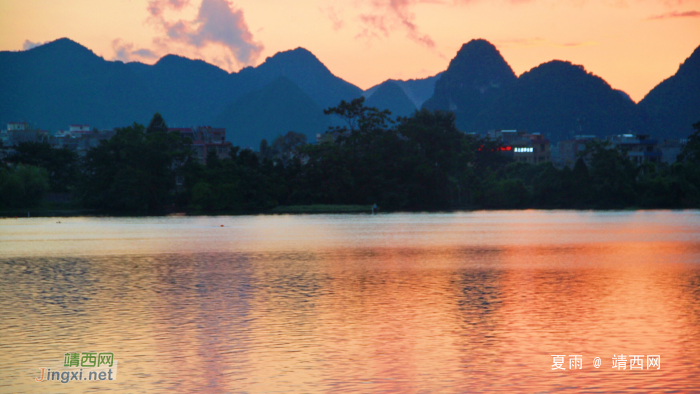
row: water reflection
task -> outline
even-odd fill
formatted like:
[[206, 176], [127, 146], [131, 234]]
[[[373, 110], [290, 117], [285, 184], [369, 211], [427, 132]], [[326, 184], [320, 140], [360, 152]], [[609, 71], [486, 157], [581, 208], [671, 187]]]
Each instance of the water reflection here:
[[[69, 226], [59, 232], [43, 221], [2, 222], [0, 260], [0, 372], [0, 392], [322, 392], [486, 392], [498, 389], [515, 392], [586, 391], [691, 391], [700, 387], [700, 222], [698, 212], [590, 213], [529, 211], [519, 212], [367, 216], [298, 216], [223, 218], [67, 219]], [[117, 382], [33, 383], [43, 359], [58, 361], [66, 351], [113, 351], [120, 362]], [[621, 371], [610, 369], [612, 354], [661, 354], [663, 367], [657, 371]], [[551, 371], [552, 354], [583, 355], [583, 370]], [[592, 358], [604, 360], [601, 369], [592, 368]]]

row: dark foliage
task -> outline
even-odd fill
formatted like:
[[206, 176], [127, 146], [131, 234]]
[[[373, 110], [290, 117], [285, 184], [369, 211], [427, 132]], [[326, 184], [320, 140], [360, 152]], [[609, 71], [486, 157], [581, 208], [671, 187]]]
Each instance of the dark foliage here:
[[83, 164], [83, 175], [79, 190], [79, 194], [83, 202], [87, 207], [119, 212], [142, 212], [155, 213], [164, 212], [174, 201], [178, 176], [182, 166], [192, 160], [192, 153], [188, 141], [183, 140], [178, 132], [167, 132], [167, 128], [161, 116], [156, 113], [151, 123], [151, 129], [148, 133], [143, 125], [137, 124], [119, 129], [111, 139], [101, 141], [100, 145], [88, 151]]
[[73, 190], [78, 174], [78, 155], [73, 151], [67, 148], [52, 148], [48, 142], [22, 142], [13, 148], [13, 153], [9, 154], [5, 159], [8, 163], [21, 164], [40, 167], [48, 173], [51, 192], [65, 192]]
[[[226, 157], [210, 151], [203, 164], [195, 159], [188, 140], [168, 131], [164, 119], [156, 113], [148, 129], [138, 124], [118, 130], [114, 137], [91, 149], [80, 165], [80, 181], [76, 190], [84, 206], [106, 212], [162, 213], [174, 210], [194, 212], [264, 212], [278, 205], [340, 204], [359, 205], [377, 204], [384, 210], [415, 210], [561, 208], [587, 209], [652, 208], [696, 208], [700, 206], [700, 122], [678, 161], [672, 165], [648, 163], [638, 166], [628, 159], [627, 153], [600, 142], [589, 143], [572, 168], [557, 169], [549, 161], [535, 165], [513, 161], [506, 155], [500, 142], [465, 134], [455, 127], [455, 115], [450, 112], [422, 110], [393, 122], [389, 112], [366, 106], [361, 98], [327, 109], [325, 113], [341, 117], [347, 126], [331, 128], [318, 144], [307, 144], [305, 134], [290, 132], [279, 136], [270, 144], [263, 139], [259, 152], [233, 147]], [[75, 157], [39, 144], [23, 146], [0, 171], [0, 206], [17, 207], [36, 204], [51, 183], [71, 188], [62, 171], [49, 172], [52, 161], [67, 161], [56, 168], [70, 168], [75, 162]]]

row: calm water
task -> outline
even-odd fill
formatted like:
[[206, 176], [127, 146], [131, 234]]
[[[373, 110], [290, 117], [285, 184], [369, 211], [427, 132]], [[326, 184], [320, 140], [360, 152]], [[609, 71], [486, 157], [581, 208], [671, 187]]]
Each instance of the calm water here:
[[[0, 219], [0, 392], [90, 392], [375, 393], [540, 392], [700, 392], [700, 211], [597, 212], [543, 211], [510, 211], [440, 214], [339, 215], [221, 217]], [[35, 382], [42, 366], [61, 365], [67, 352], [112, 351], [119, 365], [117, 380], [97, 382]], [[611, 368], [613, 355], [660, 355], [660, 369], [636, 370]], [[553, 355], [565, 355], [564, 370], [552, 371]], [[569, 355], [582, 355], [582, 369], [569, 369]], [[594, 357], [601, 357], [601, 368], [594, 368]]]

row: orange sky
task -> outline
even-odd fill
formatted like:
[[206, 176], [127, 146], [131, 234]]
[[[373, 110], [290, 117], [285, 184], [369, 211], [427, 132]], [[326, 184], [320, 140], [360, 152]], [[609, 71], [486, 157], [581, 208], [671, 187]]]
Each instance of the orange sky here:
[[365, 89], [388, 78], [405, 79], [426, 77], [444, 70], [462, 44], [474, 38], [484, 38], [495, 44], [518, 75], [552, 58], [571, 61], [602, 77], [615, 88], [624, 90], [637, 102], [658, 83], [675, 73], [678, 67], [700, 43], [700, 0], [299, 0], [1, 0], [0, 5], [0, 50], [20, 50], [29, 46], [63, 37], [75, 40], [106, 59], [137, 60], [152, 63], [167, 53], [202, 59], [234, 72], [246, 65], [257, 65], [276, 52], [301, 46], [310, 50], [336, 75]]

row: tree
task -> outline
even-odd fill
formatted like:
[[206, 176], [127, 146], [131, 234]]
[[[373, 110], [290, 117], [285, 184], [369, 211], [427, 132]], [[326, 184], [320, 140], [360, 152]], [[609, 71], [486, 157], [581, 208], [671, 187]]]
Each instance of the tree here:
[[601, 207], [623, 207], [632, 205], [635, 201], [635, 181], [637, 173], [637, 168], [628, 158], [626, 152], [611, 147], [609, 142], [592, 141], [587, 144], [582, 157], [590, 157], [590, 166], [591, 188], [596, 198], [597, 204]]
[[45, 169], [35, 166], [20, 164], [12, 168], [0, 168], [0, 208], [24, 208], [33, 207], [39, 204], [44, 195], [49, 189], [48, 174]]
[[49, 181], [51, 190], [55, 192], [63, 192], [71, 190], [74, 186], [77, 179], [78, 167], [78, 157], [77, 153], [67, 148], [52, 148], [48, 142], [43, 141], [41, 142], [22, 142], [15, 146], [13, 153], [9, 155], [6, 159], [8, 163], [22, 164], [41, 167], [47, 171], [49, 175]]
[[679, 161], [686, 161], [697, 164], [700, 164], [700, 121], [692, 125], [695, 130], [689, 137], [687, 142], [679, 156]]
[[533, 193], [536, 203], [545, 207], [553, 207], [557, 206], [561, 203], [562, 183], [562, 179], [561, 172], [554, 167], [550, 161], [537, 165], [541, 171], [536, 175], [533, 181]]
[[289, 131], [284, 136], [280, 135], [274, 140], [270, 149], [273, 156], [280, 159], [285, 163], [292, 159], [298, 152], [299, 148], [308, 142], [305, 134]]
[[168, 131], [168, 126], [163, 118], [160, 113], [156, 112], [153, 117], [146, 129], [146, 133], [152, 133], [156, 132], [167, 133]]
[[337, 127], [333, 129], [334, 133], [362, 131], [367, 131], [386, 128], [387, 124], [392, 122], [389, 117], [392, 113], [387, 110], [381, 111], [374, 107], [367, 107], [364, 105], [365, 97], [354, 99], [349, 103], [344, 100], [336, 107], [332, 107], [324, 110], [324, 114], [329, 115], [334, 115], [339, 117], [347, 124], [349, 128], [341, 127]]
[[181, 173], [185, 164], [194, 158], [189, 142], [184, 140], [178, 132], [168, 132], [160, 115], [156, 114], [151, 122], [154, 128], [148, 133], [143, 125], [137, 124], [117, 130], [112, 139], [100, 141], [100, 145], [87, 151], [83, 167], [84, 176], [81, 185], [81, 197], [86, 205], [100, 209], [115, 211], [162, 212], [174, 201], [177, 186], [176, 179]]

